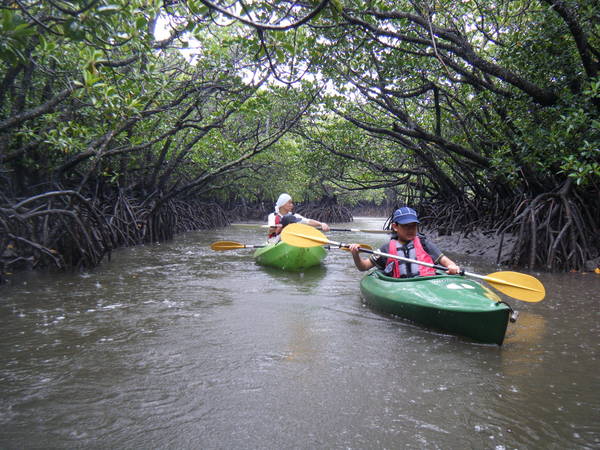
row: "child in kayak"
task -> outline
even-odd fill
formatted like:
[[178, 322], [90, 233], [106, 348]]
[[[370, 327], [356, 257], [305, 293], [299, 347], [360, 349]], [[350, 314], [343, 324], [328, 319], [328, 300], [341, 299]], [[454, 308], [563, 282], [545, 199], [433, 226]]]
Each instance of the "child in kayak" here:
[[[326, 223], [306, 218], [299, 214], [293, 214], [292, 211], [294, 207], [291, 196], [286, 193], [282, 193], [279, 197], [275, 205], [275, 212], [269, 214], [268, 219], [269, 232], [268, 239], [270, 243], [279, 241], [279, 235], [282, 229], [282, 219], [288, 214], [294, 217], [296, 222], [309, 225], [317, 228], [321, 228], [325, 232], [329, 231], [329, 227]], [[291, 217], [289, 217], [286, 223], [293, 223]]]
[[[380, 248], [380, 252], [398, 256], [426, 263], [442, 265], [447, 268], [447, 274], [459, 274], [461, 270], [451, 259], [444, 255], [434, 243], [429, 241], [424, 235], [418, 232], [419, 221], [416, 212], [410, 207], [401, 207], [394, 212], [391, 226], [394, 233], [390, 241]], [[374, 254], [366, 259], [361, 258], [359, 250], [359, 244], [350, 244], [349, 248], [352, 254], [355, 265], [361, 272], [376, 267], [387, 275], [396, 278], [409, 278], [417, 276], [426, 276], [435, 275], [435, 269], [422, 265]]]

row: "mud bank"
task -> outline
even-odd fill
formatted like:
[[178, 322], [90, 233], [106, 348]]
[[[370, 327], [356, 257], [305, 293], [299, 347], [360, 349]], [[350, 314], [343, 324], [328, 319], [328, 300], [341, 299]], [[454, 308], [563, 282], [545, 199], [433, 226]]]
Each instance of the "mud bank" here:
[[[460, 262], [460, 256], [475, 256], [490, 264], [507, 265], [514, 246], [517, 239], [513, 234], [505, 234], [503, 238], [492, 231], [475, 231], [467, 234], [457, 233], [453, 233], [450, 235], [440, 235], [439, 232], [423, 230], [427, 237], [433, 240], [444, 253], [455, 255]], [[586, 261], [580, 271], [587, 272], [595, 272], [600, 270], [600, 257]]]
[[474, 231], [467, 234], [457, 233], [453, 233], [450, 235], [440, 235], [436, 231], [430, 232], [425, 229], [424, 233], [435, 242], [444, 252], [459, 255], [475, 256], [480, 257], [490, 263], [496, 263], [505, 264], [511, 253], [516, 239], [514, 236], [505, 234], [503, 239], [498, 235], [493, 232]]

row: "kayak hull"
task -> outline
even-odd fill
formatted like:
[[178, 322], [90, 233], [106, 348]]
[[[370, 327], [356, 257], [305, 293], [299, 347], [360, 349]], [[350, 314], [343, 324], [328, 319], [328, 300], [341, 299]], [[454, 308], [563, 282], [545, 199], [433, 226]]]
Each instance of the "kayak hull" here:
[[302, 248], [291, 246], [283, 242], [279, 242], [275, 244], [270, 244], [262, 248], [257, 249], [253, 255], [257, 263], [264, 266], [273, 267], [288, 271], [301, 271], [311, 267], [319, 265], [326, 255], [326, 250], [321, 246]]
[[493, 291], [474, 281], [460, 276], [444, 275], [399, 279], [384, 276], [380, 271], [373, 271], [361, 280], [361, 292], [367, 303], [376, 310], [404, 318], [425, 326], [466, 337], [482, 343], [491, 343], [502, 345], [510, 316], [510, 309]]

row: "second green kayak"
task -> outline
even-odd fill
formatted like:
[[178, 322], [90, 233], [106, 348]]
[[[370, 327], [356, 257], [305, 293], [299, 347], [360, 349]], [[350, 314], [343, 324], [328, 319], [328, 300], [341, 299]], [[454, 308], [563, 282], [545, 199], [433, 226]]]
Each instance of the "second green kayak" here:
[[280, 242], [257, 249], [253, 255], [257, 263], [264, 266], [274, 267], [289, 271], [301, 271], [311, 267], [319, 265], [326, 255], [326, 250], [321, 246], [305, 248], [294, 247], [283, 242]]
[[511, 310], [493, 291], [474, 281], [460, 276], [444, 275], [398, 279], [385, 276], [381, 271], [373, 271], [361, 280], [361, 291], [367, 303], [375, 309], [413, 321], [422, 325], [459, 335], [484, 343], [494, 343], [500, 346], [503, 342]]

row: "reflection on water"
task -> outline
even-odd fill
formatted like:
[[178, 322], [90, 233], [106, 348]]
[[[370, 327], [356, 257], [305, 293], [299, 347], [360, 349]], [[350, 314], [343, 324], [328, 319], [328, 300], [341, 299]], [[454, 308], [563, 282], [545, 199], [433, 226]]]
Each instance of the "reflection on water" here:
[[544, 345], [545, 331], [545, 319], [539, 315], [527, 312], [523, 312], [519, 314], [517, 322], [508, 329], [502, 353], [502, 373], [509, 377], [519, 376], [520, 377], [532, 376], [535, 367], [540, 367], [540, 363], [544, 358], [546, 350]]
[[270, 281], [279, 285], [284, 285], [290, 288], [292, 287], [307, 290], [319, 285], [322, 280], [327, 276], [327, 257], [321, 265], [308, 268], [301, 272], [291, 271], [283, 271], [277, 268], [261, 266], [257, 264], [256, 267], [265, 275], [269, 277]]
[[543, 316], [525, 311], [519, 314], [518, 319], [514, 326], [510, 326], [504, 342], [510, 346], [515, 345], [530, 345], [540, 343], [545, 337], [546, 322]]
[[[517, 323], [510, 324], [504, 346], [483, 345], [377, 314], [364, 305], [357, 288], [363, 274], [355, 270], [350, 253], [331, 248], [322, 266], [299, 273], [287, 273], [255, 265], [250, 249], [214, 253], [208, 245], [221, 239], [260, 245], [265, 239], [261, 227], [229, 227], [224, 229], [178, 236], [173, 242], [119, 250], [110, 262], [90, 273], [23, 277], [16, 285], [1, 288], [0, 319], [3, 335], [0, 346], [0, 447], [5, 448], [399, 448], [596, 448], [600, 446], [598, 352], [600, 332], [600, 277], [572, 274], [531, 274], [542, 279], [549, 296], [537, 305], [504, 298], [520, 313]], [[365, 233], [331, 233], [331, 240], [363, 242], [378, 248], [386, 237]], [[484, 261], [452, 255], [472, 272], [486, 274], [500, 269]], [[384, 219], [359, 219], [342, 227], [379, 229]]]

